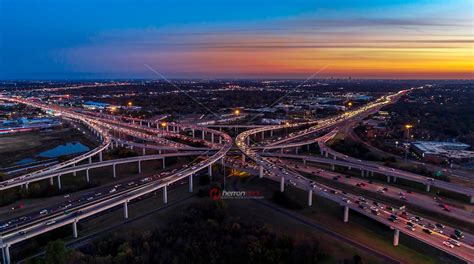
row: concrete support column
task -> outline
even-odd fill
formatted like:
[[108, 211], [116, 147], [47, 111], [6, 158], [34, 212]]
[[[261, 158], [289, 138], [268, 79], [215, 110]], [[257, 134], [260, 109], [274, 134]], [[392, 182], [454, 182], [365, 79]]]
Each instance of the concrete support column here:
[[391, 176], [387, 175], [387, 183], [390, 183], [390, 177]]
[[89, 182], [90, 180], [89, 173], [89, 169], [86, 169], [86, 181]]
[[128, 202], [126, 202], [128, 201], [124, 202], [123, 206], [124, 208], [124, 218], [127, 219], [128, 219]]
[[259, 168], [259, 178], [263, 178], [264, 170], [262, 165], [260, 165]]
[[167, 188], [166, 184], [163, 188], [163, 203], [166, 204], [168, 203]]
[[397, 179], [397, 177], [395, 175], [393, 178], [393, 182], [396, 183]]
[[193, 191], [193, 174], [192, 174], [190, 175], [189, 176], [189, 186], [188, 190], [191, 194]]
[[138, 173], [140, 174], [142, 171], [141, 166], [141, 162], [139, 159], [138, 164]]
[[92, 162], [92, 157], [89, 157], [88, 159], [88, 163], [91, 164]]
[[426, 191], [429, 192], [430, 192], [430, 187], [431, 185], [430, 184], [426, 184]]
[[297, 146], [295, 149], [295, 153], [298, 154], [299, 150], [299, 148]]
[[73, 233], [73, 237], [76, 238], [78, 237], [77, 225], [77, 221], [75, 220], [72, 224]]
[[331, 164], [332, 170], [333, 172], [335, 169], [335, 164], [333, 163]]
[[205, 140], [205, 131], [202, 131], [202, 140]]
[[398, 246], [399, 242], [399, 233], [400, 233], [399, 229], [395, 229], [394, 232], [393, 244], [394, 246]]
[[246, 140], [247, 143], [245, 144], [250, 145], [250, 137], [249, 135], [246, 139]]
[[112, 167], [113, 167], [113, 178], [116, 178], [116, 164], [114, 163]]
[[311, 188], [308, 192], [308, 206], [312, 206], [312, 204], [313, 192]]
[[305, 166], [307, 161], [304, 159], [303, 160], [303, 163]]
[[328, 152], [325, 152], [325, 156], [327, 159], [329, 155]]
[[50, 185], [53, 185], [54, 184], [53, 177], [51, 177], [50, 180]]
[[211, 142], [214, 143], [214, 133], [211, 133]]
[[270, 137], [273, 137], [273, 130], [270, 130]]
[[149, 129], [151, 125], [149, 121], [148, 124]]
[[146, 154], [146, 150], [144, 147], [142, 150], [142, 155], [145, 156]]
[[219, 136], [219, 144], [222, 144], [222, 138], [223, 137]]
[[265, 137], [264, 132], [265, 131], [262, 131], [261, 136], [261, 140], [263, 141]]
[[344, 206], [344, 214], [343, 219], [344, 223], [347, 223], [348, 222], [349, 212], [349, 206], [345, 205], [347, 206]]
[[4, 248], [4, 254], [5, 262], [6, 264], [10, 264], [11, 263], [10, 254], [9, 247], [11, 246], [7, 245]]
[[59, 175], [57, 176], [58, 184], [58, 189], [61, 189], [62, 185], [61, 187], [61, 175]]
[[243, 153], [242, 155], [242, 163], [245, 163], [246, 161], [245, 155]]
[[99, 153], [99, 161], [102, 162], [103, 161], [102, 152], [101, 150]]
[[284, 192], [285, 182], [284, 176], [281, 176], [280, 187], [280, 192]]
[[365, 175], [365, 174], [364, 170], [361, 170], [361, 177], [364, 177]]
[[469, 199], [470, 197], [470, 203], [473, 204], [474, 202], [474, 196], [470, 196]]
[[165, 169], [166, 167], [165, 157], [163, 157], [162, 160], [162, 168]]
[[306, 145], [306, 151], [309, 152], [310, 150], [310, 144]]
[[353, 168], [349, 166], [348, 169], [349, 170], [351, 170]]
[[[72, 174], [74, 175], [72, 176], [76, 176], [77, 174], [77, 172], [75, 170]], [[72, 166], [74, 169], [75, 165], [75, 164], [73, 164]]]
[[212, 164], [208, 166], [208, 174], [211, 180], [212, 178]]

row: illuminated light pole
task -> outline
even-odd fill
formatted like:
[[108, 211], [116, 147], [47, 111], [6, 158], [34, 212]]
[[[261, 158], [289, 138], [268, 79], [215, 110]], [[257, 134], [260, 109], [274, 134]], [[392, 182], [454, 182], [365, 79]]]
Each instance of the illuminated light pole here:
[[234, 112], [235, 115], [240, 115], [240, 109], [236, 109]]
[[410, 139], [410, 129], [414, 127], [412, 126], [414, 125], [408, 124], [405, 125], [406, 133], [406, 140], [409, 141]]

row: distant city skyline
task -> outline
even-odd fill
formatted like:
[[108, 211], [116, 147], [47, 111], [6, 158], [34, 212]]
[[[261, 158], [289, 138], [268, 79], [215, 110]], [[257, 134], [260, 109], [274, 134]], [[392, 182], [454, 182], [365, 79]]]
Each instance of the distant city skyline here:
[[474, 75], [474, 2], [466, 0], [442, 1], [438, 0], [348, 1], [339, 0], [329, 1], [214, 1], [170, 1], [90, 0], [73, 2], [56, 0], [28, 1], [3, 0], [0, 6], [0, 79], [93, 79], [160, 78], [145, 66], [146, 63], [168, 78], [218, 78], [222, 79], [243, 78], [306, 78], [319, 72], [315, 77], [406, 79], [472, 79]]

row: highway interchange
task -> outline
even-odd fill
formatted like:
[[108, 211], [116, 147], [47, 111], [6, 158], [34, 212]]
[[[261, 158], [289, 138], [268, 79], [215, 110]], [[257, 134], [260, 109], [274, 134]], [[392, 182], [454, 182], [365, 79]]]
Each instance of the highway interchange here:
[[[317, 202], [313, 205], [313, 196], [324, 197], [344, 207], [343, 222], [349, 221], [349, 210], [355, 211], [369, 218], [384, 224], [394, 230], [393, 245], [398, 246], [400, 232], [439, 249], [469, 263], [474, 262], [474, 236], [464, 232], [464, 239], [453, 239], [455, 227], [446, 226], [428, 219], [423, 219], [406, 210], [389, 206], [383, 203], [333, 188], [304, 176], [310, 174], [329, 179], [336, 179], [351, 185], [359, 183], [357, 187], [369, 189], [377, 195], [391, 195], [393, 199], [399, 196], [408, 197], [409, 201], [434, 211], [439, 210], [439, 206], [422, 193], [411, 194], [378, 184], [368, 183], [368, 177], [374, 173], [386, 176], [388, 184], [400, 178], [425, 184], [427, 189], [433, 186], [462, 194], [472, 199], [474, 193], [472, 189], [406, 172], [355, 159], [336, 152], [327, 146], [326, 142], [335, 135], [340, 128], [350, 126], [365, 117], [378, 111], [382, 107], [394, 102], [409, 90], [404, 90], [330, 118], [290, 124], [261, 126], [236, 125], [236, 129], [248, 129], [233, 138], [220, 129], [233, 129], [232, 125], [222, 125], [202, 126], [190, 124], [160, 122], [156, 120], [142, 120], [95, 113], [78, 109], [45, 104], [28, 98], [0, 96], [0, 99], [24, 104], [47, 111], [51, 111], [65, 119], [80, 123], [91, 131], [100, 143], [98, 147], [73, 159], [0, 182], [0, 191], [15, 187], [28, 188], [28, 184], [36, 181], [47, 180], [61, 188], [61, 178], [84, 170], [89, 182], [89, 170], [101, 167], [113, 167], [112, 177], [116, 176], [116, 164], [136, 163], [141, 173], [141, 162], [149, 160], [162, 160], [165, 170], [167, 157], [197, 157], [192, 162], [172, 171], [163, 171], [155, 175], [117, 185], [112, 188], [98, 188], [87, 194], [47, 208], [5, 221], [0, 223], [1, 246], [4, 263], [11, 263], [10, 246], [66, 225], [72, 225], [73, 237], [78, 237], [77, 222], [119, 206], [123, 207], [124, 217], [128, 219], [128, 203], [157, 191], [162, 191], [164, 204], [168, 201], [167, 194], [169, 186], [188, 183], [189, 192], [193, 192], [193, 176], [206, 169], [212, 178], [212, 165], [240, 167], [257, 175], [280, 183], [280, 191], [285, 191], [285, 186], [291, 186], [308, 192], [307, 206], [317, 206]], [[141, 155], [130, 158], [103, 160], [103, 152], [119, 147], [119, 145], [141, 150]], [[316, 168], [318, 164], [322, 164], [360, 170], [365, 180], [347, 178], [334, 172]], [[321, 152], [321, 156], [307, 156], [297, 153], [303, 146], [317, 145]], [[474, 219], [472, 212], [453, 209], [455, 214], [470, 220]], [[226, 160], [232, 156], [242, 157], [240, 164]], [[296, 131], [284, 136], [273, 135], [288, 129]], [[147, 150], [160, 153], [147, 155]], [[92, 158], [97, 156], [99, 161], [93, 163]], [[233, 147], [237, 147], [241, 154], [236, 153]], [[296, 154], [287, 154], [293, 148]], [[382, 194], [381, 189], [388, 188]]]

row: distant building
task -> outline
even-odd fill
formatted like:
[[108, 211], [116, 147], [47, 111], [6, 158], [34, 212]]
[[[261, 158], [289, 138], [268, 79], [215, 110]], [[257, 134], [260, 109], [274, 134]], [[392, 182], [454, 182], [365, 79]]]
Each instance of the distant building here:
[[425, 161], [440, 163], [444, 161], [465, 162], [474, 159], [474, 151], [468, 151], [470, 145], [462, 143], [450, 142], [423, 141], [422, 141], [411, 142], [411, 147], [414, 152]]
[[82, 104], [83, 108], [84, 108], [92, 110], [100, 109], [104, 109], [110, 106], [110, 104], [98, 102], [91, 101], [87, 101]]

